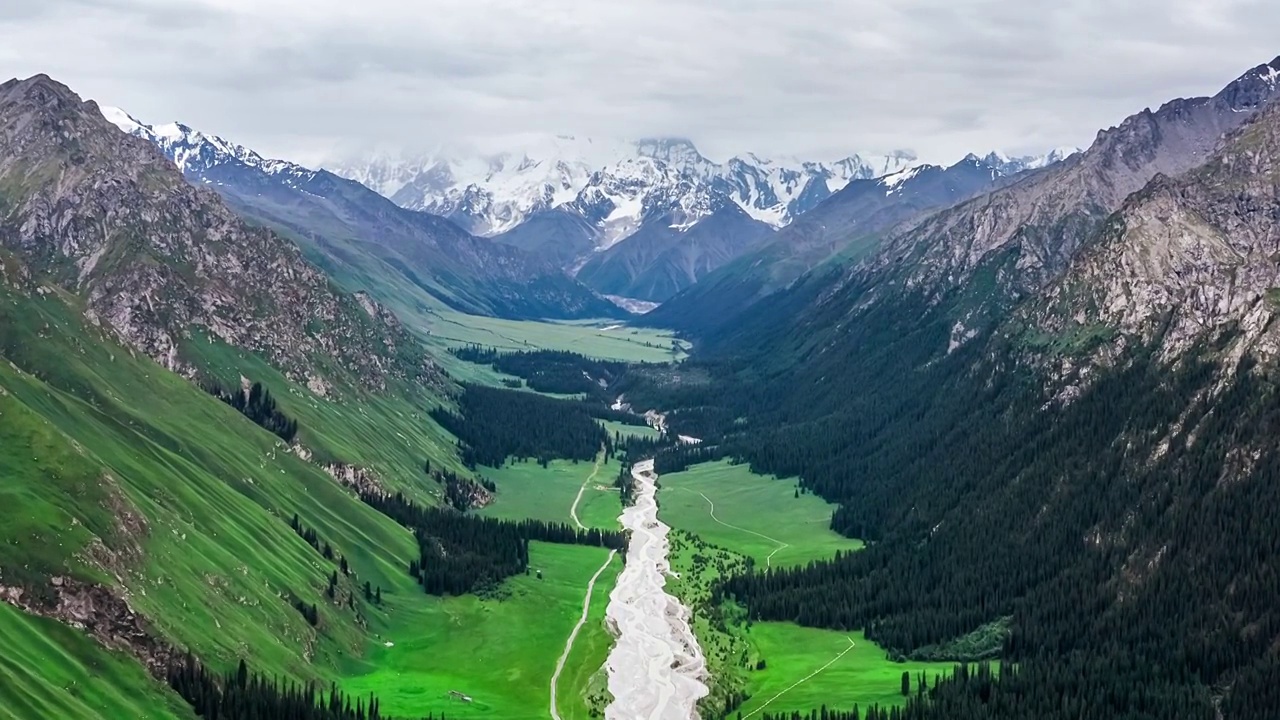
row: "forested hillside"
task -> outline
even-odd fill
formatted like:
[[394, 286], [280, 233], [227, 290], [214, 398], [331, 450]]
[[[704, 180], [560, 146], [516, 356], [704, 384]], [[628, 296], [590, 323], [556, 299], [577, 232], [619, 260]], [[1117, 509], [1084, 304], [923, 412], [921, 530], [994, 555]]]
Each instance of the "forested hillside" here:
[[706, 456], [727, 455], [779, 476], [799, 475], [803, 484], [840, 505], [832, 528], [872, 542], [867, 549], [799, 569], [762, 571], [728, 580], [720, 592], [745, 604], [752, 617], [842, 629], [866, 628], [868, 637], [905, 656], [965, 660], [996, 653], [1020, 669], [1016, 677], [946, 684], [901, 717], [1108, 718], [1270, 717], [1275, 699], [1262, 679], [1276, 675], [1280, 621], [1275, 609], [1280, 457], [1274, 448], [1279, 387], [1274, 322], [1276, 172], [1280, 110], [1272, 103], [1279, 62], [1253, 70], [1213, 99], [1174, 102], [1100, 134], [1095, 147], [1059, 168], [943, 213], [896, 239], [880, 254], [844, 274], [805, 277], [759, 314], [707, 339], [698, 383], [651, 371], [623, 381], [630, 399], [678, 409], [667, 418], [676, 431], [702, 436], [708, 449], [670, 451], [669, 469]]

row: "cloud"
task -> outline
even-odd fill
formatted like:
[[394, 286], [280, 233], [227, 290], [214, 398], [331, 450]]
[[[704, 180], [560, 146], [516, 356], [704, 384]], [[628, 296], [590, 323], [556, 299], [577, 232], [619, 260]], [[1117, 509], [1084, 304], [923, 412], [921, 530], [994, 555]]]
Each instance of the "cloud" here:
[[1272, 29], [1280, 26], [1280, 5], [1262, 0], [1064, 0], [1058, 3], [1004, 0], [619, 0], [429, 0], [12, 0], [0, 4], [0, 73], [19, 77], [43, 71], [102, 103], [120, 105], [147, 122], [177, 119], [276, 155], [307, 161], [371, 146], [425, 149], [441, 143], [534, 132], [617, 138], [671, 135], [690, 137], [712, 158], [749, 151], [821, 157], [912, 147], [926, 159], [948, 162], [970, 151], [1038, 152], [1062, 144], [1088, 145], [1098, 129], [1174, 97], [1211, 93], [1251, 66], [1277, 55]]

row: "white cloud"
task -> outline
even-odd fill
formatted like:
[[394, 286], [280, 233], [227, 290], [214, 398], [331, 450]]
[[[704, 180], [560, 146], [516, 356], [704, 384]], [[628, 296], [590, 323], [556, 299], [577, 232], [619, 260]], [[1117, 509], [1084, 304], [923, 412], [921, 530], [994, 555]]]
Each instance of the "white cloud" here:
[[147, 121], [178, 119], [273, 154], [310, 161], [342, 149], [375, 145], [426, 148], [441, 142], [535, 132], [615, 137], [688, 136], [714, 158], [750, 150], [824, 157], [911, 147], [928, 160], [949, 161], [967, 152], [998, 148], [1017, 153], [1090, 142], [1098, 129], [1172, 97], [1211, 93], [1248, 68], [1275, 56], [1280, 4], [1261, 0], [1019, 0], [608, 0], [430, 0], [9, 0], [0, 4], [0, 74], [18, 76], [46, 72], [86, 96], [123, 107]]

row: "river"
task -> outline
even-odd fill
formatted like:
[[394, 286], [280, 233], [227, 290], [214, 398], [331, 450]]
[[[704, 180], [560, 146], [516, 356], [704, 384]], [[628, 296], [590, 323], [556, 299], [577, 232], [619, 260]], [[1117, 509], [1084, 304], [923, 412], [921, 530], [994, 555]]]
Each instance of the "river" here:
[[656, 482], [653, 459], [636, 463], [632, 469], [635, 502], [620, 515], [621, 525], [631, 533], [625, 564], [606, 608], [606, 622], [618, 638], [607, 660], [608, 688], [615, 700], [605, 710], [606, 720], [689, 720], [697, 717], [696, 702], [707, 694], [705, 657], [690, 627], [690, 611], [663, 589], [669, 572], [667, 535], [670, 528], [657, 519]]

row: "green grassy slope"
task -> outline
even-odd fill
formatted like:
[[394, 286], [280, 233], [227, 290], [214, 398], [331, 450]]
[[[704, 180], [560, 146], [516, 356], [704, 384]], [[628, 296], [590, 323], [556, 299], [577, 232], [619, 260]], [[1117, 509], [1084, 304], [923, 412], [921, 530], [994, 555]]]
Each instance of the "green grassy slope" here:
[[0, 657], [0, 720], [25, 720], [29, 718], [127, 718], [139, 720], [164, 720], [194, 718], [193, 712], [181, 698], [157, 685], [133, 659], [109, 652], [79, 632], [52, 620], [32, 617], [4, 603], [0, 603], [0, 636], [5, 642]]
[[[386, 693], [386, 711], [410, 716], [458, 710], [442, 693], [459, 685], [482, 699], [468, 709], [474, 717], [540, 717], [549, 700], [549, 679], [581, 607], [586, 582], [608, 555], [602, 549], [536, 544], [532, 560], [545, 578], [519, 577], [501, 586], [498, 598], [436, 598], [423, 594], [405, 571], [417, 548], [409, 532], [359, 502], [315, 465], [291, 454], [278, 439], [188, 382], [83, 326], [74, 310], [58, 299], [17, 297], [0, 289], [0, 502], [0, 584], [35, 584], [56, 573], [125, 588], [134, 607], [174, 644], [189, 647], [217, 669], [227, 669], [244, 656], [265, 673], [336, 682], [348, 690]], [[430, 495], [420, 462], [456, 467], [451, 438], [426, 417], [428, 398], [369, 396], [348, 391], [326, 401], [292, 386], [257, 358], [209, 343], [198, 352], [222, 376], [244, 373], [271, 386], [285, 411], [301, 421], [300, 439], [319, 455], [373, 467], [388, 483]], [[80, 632], [6, 608], [0, 625], [50, 661], [3, 667], [0, 678], [22, 680], [24, 717], [144, 717], [129, 702], [163, 716], [170, 698], [133, 660], [108, 654]], [[560, 683], [565, 717], [586, 717], [584, 696], [609, 644], [601, 613], [614, 573], [604, 573], [593, 597], [592, 616], [573, 655], [589, 667], [567, 669]], [[357, 577], [341, 583], [344, 590], [369, 581], [383, 590], [384, 606], [374, 607], [358, 596], [355, 610], [329, 602], [323, 592], [334, 565], [301, 540], [287, 524], [294, 513], [348, 559]], [[90, 668], [83, 696], [99, 710], [83, 710], [57, 692], [79, 667]], [[319, 606], [320, 627], [312, 629], [289, 602], [293, 596]]]
[[[362, 651], [365, 641], [350, 610], [333, 607], [320, 596], [332, 567], [290, 529], [286, 521], [294, 512], [348, 558], [363, 578], [394, 592], [417, 592], [401, 569], [416, 550], [409, 533], [353, 498], [316, 467], [286, 452], [279, 440], [176, 375], [82, 330], [65, 306], [54, 300], [0, 302], [0, 349], [9, 362], [0, 366], [6, 432], [21, 434], [1, 449], [9, 502], [0, 509], [0, 568], [31, 568], [30, 575], [66, 573], [100, 581], [113, 576], [129, 590], [134, 607], [150, 619], [161, 633], [219, 666], [250, 655], [262, 669], [302, 677], [333, 677], [335, 657]], [[321, 632], [316, 633], [288, 603], [291, 594], [321, 606]], [[86, 559], [95, 536], [112, 552]], [[46, 483], [51, 476], [61, 482], [55, 490]], [[140, 518], [134, 522], [118, 521], [125, 514]]]

